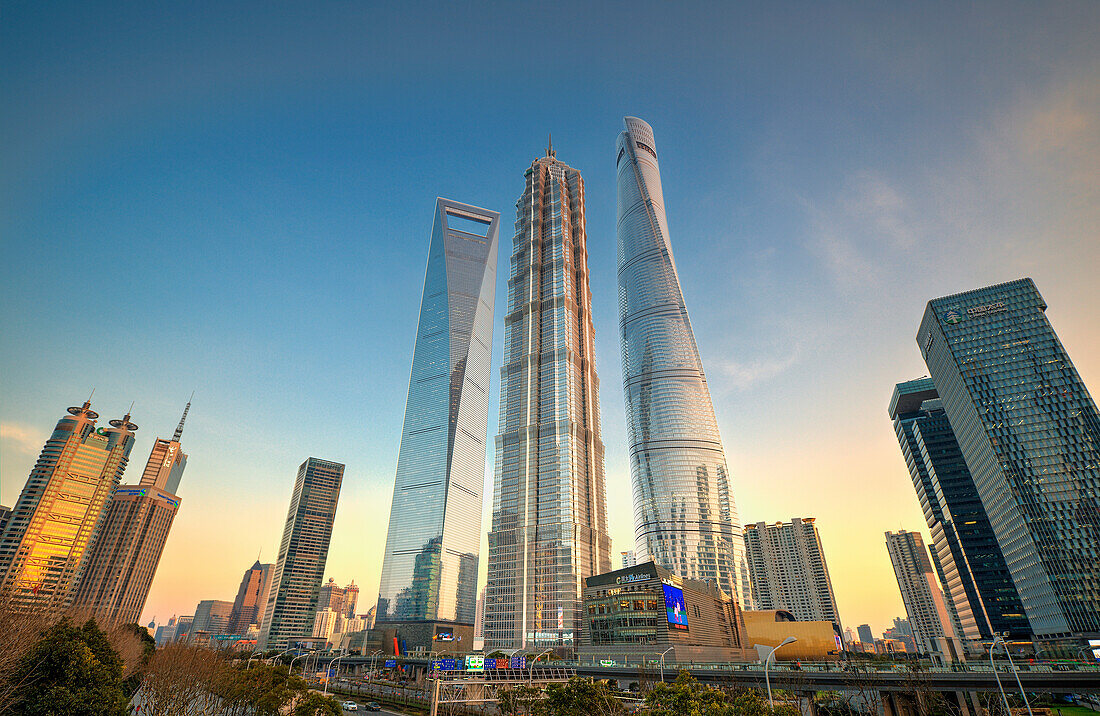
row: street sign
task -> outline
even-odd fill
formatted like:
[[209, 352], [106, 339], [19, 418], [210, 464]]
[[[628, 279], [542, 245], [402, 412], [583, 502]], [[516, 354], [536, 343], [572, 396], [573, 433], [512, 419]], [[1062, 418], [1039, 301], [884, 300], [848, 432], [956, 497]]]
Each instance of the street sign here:
[[384, 663], [384, 668], [391, 668], [396, 667], [397, 663], [396, 659], [387, 659]]
[[600, 660], [600, 666], [605, 667], [612, 667], [616, 666], [616, 662], [613, 660]]
[[526, 656], [514, 656], [510, 658], [509, 666], [513, 669], [522, 669], [526, 668]]

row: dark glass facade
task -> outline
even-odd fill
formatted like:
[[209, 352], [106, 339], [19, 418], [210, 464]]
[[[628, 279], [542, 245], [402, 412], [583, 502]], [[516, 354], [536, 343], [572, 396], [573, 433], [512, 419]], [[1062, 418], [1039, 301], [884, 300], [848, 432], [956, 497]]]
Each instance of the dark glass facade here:
[[970, 473], [932, 380], [924, 378], [897, 384], [889, 409], [902, 450], [933, 539], [933, 552], [941, 566], [945, 592], [961, 618], [964, 638], [990, 639], [994, 633], [1007, 632], [1017, 638], [1026, 638], [1030, 631], [1019, 597]]
[[1031, 279], [1022, 279], [929, 301], [917, 339], [1004, 558], [1034, 635], [1052, 640], [1100, 635], [1100, 419], [1094, 402], [1045, 315], [1046, 304]]

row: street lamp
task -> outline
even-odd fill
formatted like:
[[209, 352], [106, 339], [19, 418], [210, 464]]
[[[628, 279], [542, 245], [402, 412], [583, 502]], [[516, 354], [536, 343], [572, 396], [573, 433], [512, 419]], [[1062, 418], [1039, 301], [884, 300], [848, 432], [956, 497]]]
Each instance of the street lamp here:
[[[286, 681], [287, 685], [289, 682], [289, 676], [292, 675], [294, 662], [303, 657], [307, 657], [315, 653], [315, 651], [310, 651], [303, 654], [299, 654], [292, 659], [288, 671], [288, 676]], [[304, 672], [303, 677], [304, 679]]]
[[1011, 658], [1009, 650], [1003, 638], [1007, 633], [1002, 634], [995, 634], [993, 642], [990, 647], [990, 661], [998, 686], [1000, 690], [1007, 714], [1011, 715], [1011, 711], [1007, 701], [1007, 697], [1000, 680], [994, 661], [994, 652], [997, 644], [1000, 643], [1005, 653], [1007, 658], [1028, 712], [1029, 716], [1034, 716], [1026, 695], [1024, 691], [1016, 668]]
[[251, 661], [258, 655], [260, 655], [264, 652], [260, 651], [258, 651], [251, 654], [246, 664], [246, 670], [250, 667]]
[[276, 661], [289, 652], [293, 649], [288, 647], [287, 649], [280, 653], [270, 658], [270, 662], [273, 667]]
[[[330, 661], [328, 671], [331, 672], [326, 674], [325, 682], [325, 686], [323, 692], [323, 696], [327, 697], [327, 688], [329, 681], [333, 678], [333, 674], [331, 673], [336, 662], [348, 655], [347, 654], [343, 654]], [[335, 673], [338, 674], [338, 671]]]
[[528, 680], [529, 684], [533, 681], [533, 667], [535, 663], [542, 656], [550, 653], [554, 650], [550, 649], [547, 649], [537, 655], [528, 666], [529, 674]]
[[665, 663], [665, 656], [668, 652], [673, 650], [675, 646], [671, 646], [660, 654], [661, 664], [661, 682], [664, 683]]
[[786, 645], [797, 641], [797, 637], [789, 636], [771, 650], [765, 659], [764, 666], [767, 693], [770, 708], [774, 708], [774, 706], [770, 684], [769, 669], [769, 662], [772, 661], [776, 651], [780, 648]]

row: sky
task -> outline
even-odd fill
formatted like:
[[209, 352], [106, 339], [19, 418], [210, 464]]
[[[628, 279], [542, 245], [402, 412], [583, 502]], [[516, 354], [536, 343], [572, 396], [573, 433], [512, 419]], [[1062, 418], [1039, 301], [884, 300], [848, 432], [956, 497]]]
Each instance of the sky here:
[[930, 298], [1030, 275], [1049, 304], [1048, 315], [1087, 385], [1100, 386], [1100, 42], [1100, 4], [1092, 2], [860, 3], [213, 3], [10, 3], [0, 15], [0, 502], [12, 506], [57, 418], [95, 389], [93, 407], [107, 420], [132, 409], [139, 431], [124, 482], [137, 482], [155, 436], [170, 437], [189, 394], [196, 393], [182, 441], [190, 457], [179, 491], [182, 502], [142, 618], [162, 623], [205, 599], [233, 599], [243, 572], [256, 558], [274, 562], [298, 465], [311, 455], [347, 464], [325, 577], [360, 584], [364, 612], [377, 593], [434, 203], [439, 195], [503, 213], [487, 466], [496, 430], [509, 228], [526, 167], [544, 151], [550, 131], [558, 158], [583, 172], [613, 554], [634, 546], [617, 324], [614, 159], [623, 115], [643, 117], [655, 130], [673, 251], [715, 404], [742, 523], [817, 517], [843, 624], [883, 629], [904, 612], [884, 545], [885, 530], [927, 530], [886, 410], [895, 383], [927, 374], [913, 336]]

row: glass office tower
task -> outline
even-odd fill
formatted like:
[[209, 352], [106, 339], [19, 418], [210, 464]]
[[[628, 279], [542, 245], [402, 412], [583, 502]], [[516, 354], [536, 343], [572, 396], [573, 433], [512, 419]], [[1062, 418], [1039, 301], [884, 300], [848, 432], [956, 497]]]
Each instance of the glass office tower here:
[[916, 337], [1014, 582], [1033, 633], [1040, 639], [1058, 641], [1100, 636], [1100, 421], [1095, 404], [1045, 315], [1046, 304], [1031, 279], [1022, 279], [929, 301]]
[[476, 604], [487, 425], [499, 213], [440, 198], [436, 205], [380, 585], [376, 623], [378, 627], [401, 625], [398, 642], [404, 641], [408, 650], [468, 649], [472, 641]]
[[587, 259], [584, 182], [579, 172], [558, 160], [551, 146], [545, 156], [535, 160], [525, 172], [525, 190], [518, 201], [505, 323], [505, 353], [502, 367], [499, 433], [497, 437], [492, 531], [488, 535], [488, 573], [484, 627], [485, 649], [574, 649], [580, 628], [584, 578], [611, 571], [602, 442]]
[[639, 562], [649, 559], [687, 579], [714, 580], [747, 608], [751, 592], [743, 540], [722, 444], [709, 391], [677, 275], [666, 221], [658, 161], [651, 127], [639, 118], [627, 117], [617, 143], [618, 211], [618, 267], [622, 363], [634, 503], [635, 536]]
[[332, 529], [342, 484], [345, 465], [310, 457], [299, 468], [268, 596], [268, 602], [263, 614], [258, 646], [262, 649], [285, 649], [312, 635], [312, 628], [330, 543]]
[[1016, 638], [1028, 638], [1030, 631], [1018, 594], [980, 498], [934, 384], [929, 377], [896, 384], [889, 408], [901, 449], [933, 539], [932, 553], [937, 562], [945, 593], [957, 616], [962, 636], [967, 639], [990, 639], [994, 633], [1007, 632]]
[[46, 443], [20, 495], [0, 541], [0, 599], [7, 599], [18, 605], [48, 608], [64, 608], [70, 606], [89, 554], [89, 547], [103, 522], [106, 506], [126, 467], [138, 426], [130, 421], [130, 415], [110, 421], [110, 428], [96, 428], [97, 414], [86, 400], [82, 407], [71, 407], [59, 421]]

